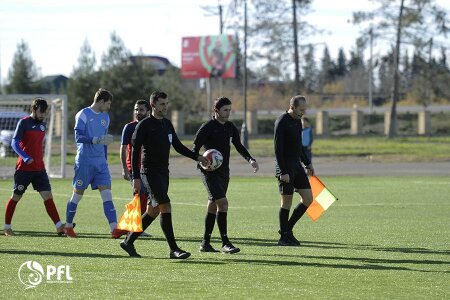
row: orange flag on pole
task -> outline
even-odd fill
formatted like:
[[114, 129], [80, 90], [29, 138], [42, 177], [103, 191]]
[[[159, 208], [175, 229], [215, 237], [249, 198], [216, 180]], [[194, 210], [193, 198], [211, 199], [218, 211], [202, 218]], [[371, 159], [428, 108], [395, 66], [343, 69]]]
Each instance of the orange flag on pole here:
[[118, 229], [125, 230], [131, 232], [143, 232], [142, 226], [141, 211], [140, 198], [138, 194], [136, 194], [131, 202], [125, 205], [125, 211], [118, 223], [117, 226]]
[[313, 195], [313, 202], [309, 207], [306, 212], [311, 219], [315, 221], [319, 218], [324, 211], [328, 209], [328, 207], [338, 199], [328, 190], [318, 177], [313, 176], [309, 179]]

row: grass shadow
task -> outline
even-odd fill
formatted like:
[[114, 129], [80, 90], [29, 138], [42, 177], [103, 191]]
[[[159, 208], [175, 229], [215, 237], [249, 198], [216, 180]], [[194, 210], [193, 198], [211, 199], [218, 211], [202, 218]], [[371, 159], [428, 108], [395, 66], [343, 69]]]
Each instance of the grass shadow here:
[[122, 255], [116, 255], [96, 253], [88, 253], [70, 252], [66, 252], [44, 251], [38, 251], [32, 250], [34, 251], [16, 250], [0, 250], [1, 255], [2, 254], [23, 255], [31, 256], [29, 255], [48, 256], [55, 256], [72, 257], [95, 258], [126, 258], [126, 256]]

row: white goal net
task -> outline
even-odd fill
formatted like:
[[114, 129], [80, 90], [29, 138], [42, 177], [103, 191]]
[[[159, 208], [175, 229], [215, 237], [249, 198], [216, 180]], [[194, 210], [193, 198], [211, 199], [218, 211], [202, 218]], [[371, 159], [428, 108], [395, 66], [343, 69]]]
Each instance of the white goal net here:
[[8, 178], [13, 177], [17, 160], [17, 155], [11, 148], [10, 143], [18, 122], [22, 118], [30, 114], [30, 107], [34, 98], [39, 97], [46, 99], [49, 105], [49, 112], [45, 121], [47, 124], [47, 131], [45, 143], [44, 160], [47, 172], [50, 177], [57, 178], [65, 178], [66, 173], [67, 135], [67, 95], [44, 94], [34, 95], [8, 94], [10, 95], [0, 95], [0, 178]]

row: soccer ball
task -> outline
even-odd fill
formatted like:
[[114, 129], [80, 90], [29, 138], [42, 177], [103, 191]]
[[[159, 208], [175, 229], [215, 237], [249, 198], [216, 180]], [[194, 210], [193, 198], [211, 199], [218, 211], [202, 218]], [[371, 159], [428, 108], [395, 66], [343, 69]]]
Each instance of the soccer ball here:
[[203, 157], [207, 158], [211, 163], [209, 166], [210, 167], [204, 167], [204, 166], [200, 164], [200, 165], [204, 170], [209, 171], [213, 171], [217, 169], [221, 166], [223, 162], [223, 157], [219, 150], [214, 149], [210, 149], [206, 151], [205, 151], [203, 155]]

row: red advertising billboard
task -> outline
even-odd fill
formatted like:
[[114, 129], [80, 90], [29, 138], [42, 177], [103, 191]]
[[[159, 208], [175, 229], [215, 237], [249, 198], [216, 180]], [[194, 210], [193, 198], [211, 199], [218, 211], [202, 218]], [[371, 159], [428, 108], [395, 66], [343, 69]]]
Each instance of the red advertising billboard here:
[[182, 38], [182, 63], [181, 72], [183, 78], [189, 78], [193, 79], [213, 77], [231, 78], [235, 78], [236, 60], [236, 55], [234, 49], [235, 38], [231, 35], [220, 35], [216, 36], [188, 37]]

